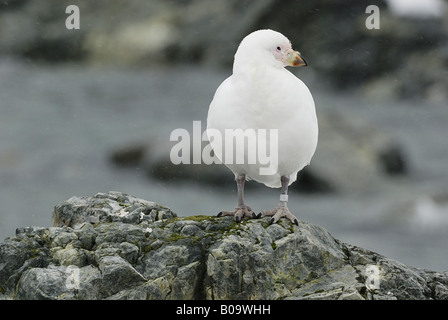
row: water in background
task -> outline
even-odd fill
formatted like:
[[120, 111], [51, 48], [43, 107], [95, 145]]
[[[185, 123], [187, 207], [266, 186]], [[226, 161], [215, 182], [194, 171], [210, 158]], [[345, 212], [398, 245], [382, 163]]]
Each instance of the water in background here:
[[[108, 156], [112, 149], [131, 143], [167, 143], [173, 128], [191, 128], [193, 120], [205, 120], [209, 104], [216, 88], [228, 74], [210, 69], [196, 69], [192, 66], [166, 69], [97, 69], [78, 66], [44, 66], [4, 59], [0, 64], [0, 240], [13, 235], [17, 227], [31, 225], [50, 226], [52, 207], [74, 195], [90, 196], [100, 192], [114, 190], [161, 203], [170, 207], [181, 216], [196, 214], [214, 215], [220, 210], [233, 208], [236, 198], [236, 189], [215, 189], [195, 183], [168, 183], [152, 180], [142, 168], [131, 170], [120, 170], [109, 163]], [[295, 214], [301, 219], [324, 227], [340, 240], [369, 249], [409, 265], [441, 271], [448, 270], [448, 209], [443, 194], [447, 189], [448, 143], [446, 139], [447, 108], [443, 105], [421, 105], [417, 102], [373, 103], [358, 97], [327, 91], [314, 80], [310, 70], [303, 73], [316, 101], [318, 112], [336, 106], [341, 114], [355, 113], [374, 126], [385, 130], [405, 146], [413, 167], [413, 177], [384, 192], [362, 195], [291, 195], [289, 208], [300, 208]], [[278, 190], [263, 188], [250, 189], [250, 181], [245, 199], [256, 211], [273, 207], [278, 199]], [[430, 195], [442, 193], [442, 202], [434, 202]], [[229, 171], [229, 180], [234, 179]]]

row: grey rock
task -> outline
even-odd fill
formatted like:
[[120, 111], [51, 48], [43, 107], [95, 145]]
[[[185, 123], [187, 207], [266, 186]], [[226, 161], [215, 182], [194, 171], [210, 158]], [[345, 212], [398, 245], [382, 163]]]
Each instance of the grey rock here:
[[[76, 279], [78, 269], [74, 268], [71, 270], [72, 274], [73, 283], [72, 287], [74, 291], [77, 290], [76, 297], [77, 299], [88, 300], [93, 300], [101, 298], [103, 296], [102, 289], [102, 276], [101, 272], [98, 268], [94, 266], [90, 264], [79, 269], [79, 278]], [[80, 280], [76, 283], [77, 279]]]
[[76, 266], [81, 267], [86, 264], [87, 256], [84, 251], [83, 249], [77, 249], [70, 245], [68, 245], [63, 249], [61, 249], [54, 252], [53, 257], [60, 263], [58, 264], [68, 266], [72, 265]]
[[23, 273], [17, 286], [17, 298], [27, 300], [67, 299], [74, 298], [73, 292], [66, 284], [66, 267], [62, 266], [53, 266], [53, 265], [46, 268], [33, 268], [29, 269]]
[[93, 198], [89, 197], [73, 197], [59, 205], [55, 206], [52, 219], [53, 226], [65, 226], [78, 228], [87, 223], [93, 224], [102, 221], [121, 221], [127, 223], [137, 223], [143, 220], [150, 222], [165, 219], [172, 218], [177, 215], [168, 208], [160, 205], [154, 202], [140, 199], [117, 192], [110, 192], [108, 193], [98, 193]]
[[230, 217], [196, 216], [179, 218], [171, 212], [168, 219], [141, 219], [134, 223], [125, 222], [118, 213], [125, 208], [134, 207], [124, 213], [149, 207], [163, 208], [162, 206], [118, 192], [109, 192], [90, 197], [75, 197], [55, 207], [63, 208], [64, 220], [71, 223], [92, 215], [92, 208], [102, 212], [97, 223], [58, 227], [35, 227], [19, 228], [15, 237], [7, 238], [0, 246], [0, 299], [7, 299], [262, 299], [316, 300], [323, 299], [340, 300], [387, 299], [448, 299], [448, 272], [438, 272], [410, 267], [376, 253], [339, 241], [321, 227], [302, 221], [296, 227], [284, 219], [270, 226], [268, 218], [247, 220], [237, 223]]
[[146, 282], [146, 279], [128, 262], [119, 256], [114, 255], [112, 256], [105, 256], [99, 260], [99, 269], [101, 273], [102, 285], [103, 288], [102, 293], [107, 296], [111, 295], [126, 289], [132, 288], [138, 284]]

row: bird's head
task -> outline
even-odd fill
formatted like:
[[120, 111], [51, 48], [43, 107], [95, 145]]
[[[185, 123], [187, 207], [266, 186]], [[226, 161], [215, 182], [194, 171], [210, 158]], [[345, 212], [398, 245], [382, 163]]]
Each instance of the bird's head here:
[[278, 32], [267, 29], [266, 29], [253, 32], [245, 37], [239, 46], [235, 56], [235, 64], [243, 65], [264, 64], [269, 64], [276, 67], [294, 66], [295, 67], [307, 66], [307, 62], [298, 51], [293, 50], [291, 43], [285, 36]]

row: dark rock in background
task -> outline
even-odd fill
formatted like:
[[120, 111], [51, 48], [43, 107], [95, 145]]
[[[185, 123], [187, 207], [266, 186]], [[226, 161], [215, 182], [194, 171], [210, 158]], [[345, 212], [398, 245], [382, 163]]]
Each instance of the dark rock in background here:
[[408, 167], [407, 158], [400, 147], [395, 145], [391, 145], [379, 152], [379, 161], [382, 168], [385, 173], [391, 175], [405, 175], [408, 171]]
[[[3, 1], [0, 5], [0, 53], [15, 55], [51, 62], [75, 60], [95, 64], [130, 65], [170, 65], [182, 63], [196, 63], [229, 67], [233, 60], [233, 55], [241, 39], [250, 32], [262, 28], [270, 28], [278, 30], [288, 36], [296, 48], [302, 52], [311, 66], [330, 84], [338, 88], [362, 88], [367, 95], [378, 97], [396, 98], [412, 96], [439, 101], [446, 100], [448, 39], [448, 14], [446, 10], [439, 18], [412, 18], [393, 15], [384, 0], [377, 0], [365, 2], [354, 0], [339, 2], [325, 0], [313, 1], [287, 1], [262, 0], [257, 2], [236, 0], [211, 2], [203, 0], [193, 1], [152, 1], [148, 2], [104, 1], [60, 1], [53, 3], [41, 0], [23, 1]], [[81, 29], [74, 31], [65, 29], [65, 7], [71, 4], [79, 5], [81, 15]], [[377, 5], [380, 10], [380, 29], [368, 30], [365, 25], [367, 5]]]
[[119, 167], [129, 167], [141, 165], [145, 157], [147, 150], [147, 146], [143, 144], [129, 144], [131, 145], [126, 145], [120, 148], [118, 148], [110, 152], [109, 158], [110, 162]]

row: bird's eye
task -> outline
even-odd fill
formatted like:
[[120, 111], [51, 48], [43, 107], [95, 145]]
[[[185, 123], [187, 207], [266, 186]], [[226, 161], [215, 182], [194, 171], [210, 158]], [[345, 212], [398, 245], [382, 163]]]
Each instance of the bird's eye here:
[[276, 49], [277, 51], [281, 51], [281, 47], [279, 46], [277, 46]]

